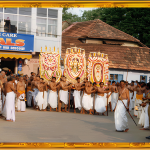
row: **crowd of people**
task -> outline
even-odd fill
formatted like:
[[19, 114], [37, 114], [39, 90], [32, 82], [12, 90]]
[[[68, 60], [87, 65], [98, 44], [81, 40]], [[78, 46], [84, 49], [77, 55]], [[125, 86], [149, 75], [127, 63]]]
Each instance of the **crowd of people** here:
[[65, 76], [61, 76], [60, 82], [56, 83], [56, 78], [52, 77], [51, 81], [46, 81], [39, 77], [41, 76], [32, 72], [30, 78], [26, 75], [22, 76], [11, 74], [8, 77], [3, 70], [0, 74], [0, 78], [1, 100], [0, 105], [1, 117], [8, 121], [15, 121], [15, 111], [22, 112], [26, 112], [26, 107], [30, 107], [38, 111], [53, 111], [62, 112], [70, 112], [70, 108], [73, 106], [74, 114], [78, 109], [81, 114], [85, 114], [89, 113], [91, 115], [100, 115], [100, 114], [104, 115], [107, 110], [108, 106], [109, 106], [110, 111], [114, 111], [114, 114], [116, 131], [120, 131], [127, 132], [129, 129], [128, 125], [128, 121], [126, 113], [129, 111], [134, 110], [134, 115], [139, 119], [139, 123], [143, 130], [149, 129], [149, 125], [150, 107], [149, 103], [150, 95], [150, 83], [146, 84], [143, 82], [139, 83], [137, 80], [136, 82], [132, 81], [130, 84], [126, 81], [120, 81], [120, 83], [113, 81], [108, 81], [108, 84], [105, 88], [103, 82], [100, 83], [98, 87], [96, 83], [91, 83], [86, 77], [83, 82], [80, 82], [80, 78], [78, 77], [75, 79], [77, 80], [76, 84], [67, 81]]

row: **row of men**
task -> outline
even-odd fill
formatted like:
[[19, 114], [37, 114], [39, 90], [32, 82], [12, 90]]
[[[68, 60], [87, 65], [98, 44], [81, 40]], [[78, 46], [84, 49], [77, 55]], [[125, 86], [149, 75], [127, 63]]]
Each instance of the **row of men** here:
[[[90, 81], [89, 83], [87, 79], [82, 83], [80, 83], [80, 78], [77, 78], [77, 84], [73, 85], [73, 84], [66, 82], [66, 78], [62, 77], [60, 82], [56, 84], [56, 79], [57, 78], [53, 77], [51, 82], [45, 82], [38, 76], [31, 76], [29, 80], [25, 80], [27, 79], [22, 77], [18, 78], [15, 78], [12, 76], [8, 78], [8, 82], [7, 81], [7, 78], [5, 78], [5, 74], [3, 71], [1, 74], [1, 81], [2, 99], [2, 103], [3, 107], [2, 108], [4, 113], [5, 107], [6, 109], [7, 104], [9, 96], [6, 97], [6, 95], [13, 94], [14, 91], [15, 93], [15, 105], [18, 111], [25, 111], [25, 89], [27, 89], [27, 105], [31, 107], [32, 98], [34, 103], [35, 109], [37, 106], [39, 110], [46, 110], [46, 109], [49, 103], [50, 107], [50, 110], [55, 107], [57, 111], [57, 91], [59, 91], [60, 99], [58, 106], [59, 110], [58, 110], [60, 113], [62, 103], [65, 104], [65, 110], [67, 113], [68, 97], [68, 90], [70, 90], [74, 86], [75, 90], [74, 92], [75, 102], [75, 108], [77, 108], [82, 111], [80, 112], [85, 114], [85, 110], [89, 110], [91, 115], [91, 113], [93, 108], [93, 99], [91, 96], [92, 93], [96, 92], [97, 88], [95, 83], [93, 87], [92, 87]], [[81, 94], [85, 93], [84, 96], [85, 98], [85, 94], [90, 95], [89, 99], [91, 99], [88, 104], [86, 100], [84, 103], [84, 98], [82, 104], [81, 101]], [[110, 93], [110, 89], [101, 93], [102, 95], [100, 96], [104, 96], [105, 93]], [[97, 112], [102, 112], [97, 109], [97, 101], [95, 101], [95, 108]], [[104, 103], [105, 109], [107, 109], [106, 105], [107, 107], [106, 95]], [[50, 93], [48, 97], [47, 91], [48, 87], [50, 89]], [[86, 84], [91, 86], [89, 88], [85, 88], [85, 84]], [[8, 85], [12, 85], [8, 88], [6, 83], [11, 83], [13, 84], [8, 84]], [[101, 83], [101, 87], [99, 88], [103, 89], [103, 83]], [[109, 96], [109, 102], [111, 102], [110, 95]], [[47, 104], [47, 100], [48, 98], [48, 102]], [[13, 86], [14, 88], [10, 87]], [[83, 106], [80, 105], [84, 104], [83, 105]], [[117, 95], [117, 90], [116, 93]]]
[[[93, 83], [93, 87], [92, 85], [86, 78], [83, 83], [80, 83], [80, 78], [77, 78], [77, 83], [74, 85], [70, 84], [72, 83], [66, 82], [66, 77], [62, 77], [60, 82], [56, 84], [56, 80], [54, 77], [51, 82], [45, 83], [43, 82], [45, 87], [47, 84], [49, 89], [50, 89], [50, 93], [48, 97], [48, 103], [50, 106], [50, 110], [55, 107], [57, 111], [57, 92], [55, 91], [59, 91], [59, 96], [60, 101], [58, 101], [58, 106], [59, 110], [58, 110], [60, 113], [62, 104], [63, 102], [65, 105], [65, 110], [67, 113], [68, 99], [68, 90], [69, 92], [72, 86], [75, 89], [73, 94], [74, 98], [74, 104], [75, 108], [78, 108], [83, 114], [87, 111], [89, 111], [89, 115], [90, 114], [94, 113], [94, 109], [97, 113], [97, 114], [102, 113], [104, 116], [104, 112], [107, 110], [107, 106], [109, 102], [110, 109], [111, 111], [115, 109], [117, 103], [118, 97], [119, 99], [118, 93], [121, 89], [121, 83], [119, 83], [115, 84], [115, 81], [113, 81], [111, 86], [111, 81], [108, 82], [108, 87], [104, 89], [103, 87], [104, 85], [101, 81], [100, 86], [100, 88], [97, 88], [96, 83]], [[138, 117], [139, 117], [139, 124], [140, 124], [144, 127], [143, 129], [149, 128], [149, 123], [148, 108], [150, 109], [149, 105], [149, 101], [145, 102], [142, 100], [146, 100], [148, 99], [149, 87], [149, 83], [146, 87], [146, 83], [140, 83], [136, 82], [135, 85], [133, 80], [132, 83], [128, 85], [128, 82], [124, 82], [128, 94], [122, 99], [126, 99], [129, 101], [125, 104], [127, 104], [127, 108], [128, 110], [128, 107], [130, 112], [133, 108], [134, 110], [134, 115]], [[38, 102], [39, 107], [39, 103], [42, 98], [38, 99], [39, 95], [42, 97], [44, 95], [37, 85], [38, 85], [38, 78], [34, 77], [34, 79], [31, 83], [31, 88], [34, 92], [33, 96], [35, 97], [35, 103]], [[45, 110], [47, 105], [46, 102], [47, 97], [46, 96], [45, 103]], [[134, 109], [135, 106], [138, 106], [139, 110]], [[145, 113], [145, 108], [146, 110], [147, 113]], [[91, 96], [94, 94], [94, 97]], [[42, 80], [41, 78], [41, 82], [42, 84]], [[107, 102], [107, 98], [108, 96], [108, 100]], [[43, 98], [43, 100], [41, 102], [45, 100]], [[43, 109], [43, 105], [41, 105], [42, 107]], [[47, 93], [44, 94], [47, 95]], [[142, 111], [140, 109], [141, 107]], [[39, 90], [40, 92], [37, 91]], [[47, 91], [46, 89], [45, 92]], [[74, 110], [76, 113], [75, 109]]]
[[[14, 117], [14, 107], [12, 97], [15, 99], [15, 95], [14, 92], [16, 93], [16, 97], [17, 99], [16, 104], [18, 111], [25, 111], [25, 86], [27, 90], [27, 104], [30, 105], [32, 101], [32, 97], [36, 109], [37, 106], [39, 110], [45, 110], [45, 112], [48, 105], [49, 103], [50, 107], [50, 111], [53, 107], [57, 109], [57, 91], [59, 91], [58, 95], [60, 100], [58, 102], [58, 106], [59, 110], [58, 110], [60, 113], [62, 104], [63, 102], [65, 105], [65, 111], [68, 112], [67, 110], [68, 102], [68, 90], [69, 92], [73, 86], [75, 88], [74, 93], [74, 98], [75, 108], [78, 108], [84, 115], [88, 110], [91, 115], [94, 109], [95, 109], [97, 113], [102, 113], [104, 116], [104, 113], [107, 109], [107, 101], [106, 94], [108, 97], [108, 101], [110, 105], [111, 110], [114, 110], [116, 106], [118, 98], [118, 92], [121, 96], [122, 98], [120, 99], [125, 99], [125, 103], [127, 107], [127, 109], [131, 110], [136, 103], [137, 102], [134, 103], [135, 99], [135, 95], [137, 95], [136, 97], [136, 101], [138, 101], [137, 96], [141, 95], [141, 91], [142, 92], [144, 93], [145, 87], [141, 88], [140, 84], [134, 85], [134, 81], [130, 86], [126, 81], [126, 88], [124, 88], [124, 82], [122, 81], [119, 87], [119, 85], [115, 86], [115, 82], [111, 83], [109, 80], [108, 87], [104, 89], [103, 87], [104, 85], [102, 81], [100, 84], [100, 88], [96, 87], [96, 84], [92, 85], [86, 78], [83, 83], [80, 83], [80, 78], [77, 78], [77, 82], [74, 86], [72, 83], [67, 82], [65, 77], [64, 76], [62, 77], [60, 82], [56, 84], [56, 78], [54, 77], [53, 76], [52, 81], [48, 82], [44, 82], [39, 76], [31, 76], [29, 80], [24, 80], [27, 78], [20, 77], [17, 82], [14, 77], [12, 77], [8, 79], [8, 83], [6, 78], [4, 78], [4, 74], [2, 71], [1, 75], [1, 79], [3, 87], [1, 87], [2, 91], [2, 97], [6, 96], [6, 100], [3, 100], [3, 109], [5, 105], [6, 107], [6, 120], [15, 120]], [[97, 93], [94, 99], [90, 94]], [[117, 113], [116, 112], [121, 111], [122, 112], [123, 112], [123, 107], [121, 110], [117, 109], [119, 111], [116, 111], [115, 110], [115, 114], [119, 114]], [[48, 97], [47, 90], [48, 89], [50, 89], [50, 93]], [[120, 90], [122, 89], [121, 87], [126, 90], [124, 91]], [[118, 105], [122, 103], [119, 102], [118, 100]], [[120, 94], [120, 92], [121, 91], [124, 93]], [[9, 107], [13, 106], [13, 108], [12, 109]], [[3, 113], [3, 116], [5, 116], [5, 113]], [[123, 86], [121, 86], [122, 82]], [[137, 92], [137, 94], [134, 93]], [[143, 99], [143, 94], [142, 97]]]

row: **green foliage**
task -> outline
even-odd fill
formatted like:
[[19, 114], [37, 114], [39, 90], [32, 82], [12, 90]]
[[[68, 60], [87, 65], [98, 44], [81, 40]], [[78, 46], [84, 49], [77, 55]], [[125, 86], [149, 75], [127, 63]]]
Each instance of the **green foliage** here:
[[150, 25], [149, 27], [150, 21], [150, 9], [148, 8], [100, 8], [92, 10], [86, 11], [85, 10], [82, 16], [83, 17], [80, 17], [76, 15], [72, 15], [72, 14], [67, 12], [68, 8], [64, 8], [63, 11], [63, 21], [66, 20], [66, 21], [77, 22], [89, 21], [90, 20], [99, 19], [116, 28], [138, 39], [144, 44], [150, 47]]
[[68, 8], [63, 8], [62, 21], [75, 22], [81, 22], [81, 20], [82, 22], [81, 17], [77, 16], [79, 15], [74, 15], [71, 13], [69, 13], [67, 12]]

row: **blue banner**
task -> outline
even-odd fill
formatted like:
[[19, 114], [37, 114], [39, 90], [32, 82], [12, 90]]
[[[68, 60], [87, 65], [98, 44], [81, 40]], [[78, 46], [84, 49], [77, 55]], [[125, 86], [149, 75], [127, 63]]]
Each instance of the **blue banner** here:
[[13, 51], [18, 51], [29, 52], [33, 52], [34, 50], [34, 35], [23, 34], [11, 33], [4, 32], [0, 32], [0, 50]]
[[22, 63], [23, 63], [22, 59], [18, 59], [18, 74], [22, 74]]

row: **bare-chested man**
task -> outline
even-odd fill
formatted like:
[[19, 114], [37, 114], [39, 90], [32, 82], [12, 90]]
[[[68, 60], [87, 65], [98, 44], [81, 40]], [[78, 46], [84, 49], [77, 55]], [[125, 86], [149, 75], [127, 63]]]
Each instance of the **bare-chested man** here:
[[38, 89], [38, 85], [40, 82], [40, 77], [38, 76], [33, 76], [33, 80], [31, 84], [31, 89], [33, 92], [33, 98], [34, 104], [33, 108], [36, 109], [36, 105], [35, 98], [37, 95], [39, 91]]
[[108, 85], [106, 89], [108, 90], [108, 104], [107, 103], [107, 95], [105, 94], [106, 99], [105, 97], [106, 103], [105, 101], [106, 111], [107, 109], [107, 105], [109, 104], [110, 110], [111, 112], [112, 110], [111, 104], [111, 100], [112, 88], [111, 81], [108, 81]]
[[20, 95], [18, 99], [18, 104], [17, 102], [18, 106], [17, 108], [18, 112], [22, 111], [20, 112], [25, 112], [26, 108], [25, 99], [25, 83], [23, 77], [24, 76], [21, 76], [19, 82], [17, 84], [17, 92], [21, 94]]
[[134, 85], [134, 81], [132, 81], [131, 84], [132, 85], [128, 88], [130, 96], [130, 103], [129, 110], [132, 111], [130, 110], [134, 109], [134, 103], [136, 95], [135, 88], [137, 87]]
[[15, 78], [12, 77], [11, 76], [5, 86], [6, 96], [6, 104], [5, 102], [6, 108], [6, 120], [9, 121], [13, 121], [14, 123], [15, 119], [15, 92], [17, 95], [17, 97], [20, 95], [16, 90], [14, 87], [13, 83], [15, 82]]
[[137, 118], [140, 118], [141, 112], [141, 108], [140, 104], [142, 103], [143, 94], [145, 91], [145, 87], [142, 87], [142, 83], [137, 83], [137, 85], [135, 89], [136, 93], [135, 104], [133, 105], [137, 106], [139, 111], [136, 111], [134, 108], [134, 116], [137, 116]]
[[42, 78], [41, 78], [39, 83], [37, 85], [39, 91], [36, 97], [35, 96], [35, 100], [37, 104], [38, 109], [36, 110], [42, 110], [46, 111], [47, 105], [47, 86], [45, 82], [44, 82]]
[[50, 87], [50, 92], [48, 100], [48, 104], [50, 105], [50, 111], [52, 111], [52, 109], [56, 109], [57, 112], [57, 104], [58, 106], [57, 101], [57, 91], [59, 87], [59, 84], [56, 83], [56, 77], [52, 77], [52, 80], [49, 85]]
[[[3, 70], [0, 74], [0, 79], [1, 85], [5, 84], [5, 72]], [[2, 91], [2, 106], [4, 102], [4, 93]]]
[[80, 114], [81, 112], [82, 114], [82, 110], [80, 109], [82, 109], [81, 102], [81, 90], [85, 88], [84, 86], [81, 86], [85, 83], [80, 83], [80, 77], [78, 77], [76, 78], [77, 82], [75, 85], [74, 84], [75, 89], [73, 94], [74, 98], [74, 113], [76, 113], [76, 110], [75, 110], [77, 107], [80, 111], [81, 110]]
[[65, 112], [69, 112], [67, 111], [68, 99], [68, 90], [70, 90], [73, 84], [68, 82], [66, 82], [66, 77], [62, 77], [62, 80], [64, 81], [60, 82], [60, 87], [62, 90], [60, 92], [60, 102], [59, 106], [60, 104], [59, 109], [59, 113], [60, 111], [60, 110], [62, 102], [65, 104]]
[[106, 91], [103, 86], [104, 86], [104, 83], [102, 82], [101, 81], [99, 85], [101, 86], [98, 88], [97, 89], [97, 94], [98, 94], [96, 99], [95, 102], [95, 109], [97, 113], [98, 116], [100, 112], [101, 113], [103, 114], [101, 115], [106, 115], [104, 113], [106, 110], [105, 104], [105, 100], [104, 93], [108, 93], [109, 91], [108, 90]]
[[117, 103], [118, 97], [118, 90], [116, 84], [115, 86], [115, 81], [112, 81], [112, 89], [111, 100], [112, 110], [113, 112], [115, 108]]
[[121, 88], [119, 90], [119, 97], [116, 107], [114, 115], [115, 115], [115, 123], [116, 131], [125, 132], [127, 132], [129, 130], [128, 125], [128, 120], [126, 115], [126, 111], [129, 111], [129, 104], [130, 102], [129, 91], [126, 87], [125, 89], [125, 81], [121, 80], [123, 81], [120, 81], [120, 86]]
[[33, 91], [31, 89], [31, 84], [33, 80], [33, 76], [31, 76], [27, 81], [27, 106], [30, 107], [31, 107], [32, 103], [32, 93]]
[[88, 81], [85, 86], [85, 89], [82, 101], [83, 113], [84, 115], [85, 113], [85, 111], [89, 111], [89, 114], [92, 114], [93, 104], [93, 97], [92, 99], [91, 94], [96, 92], [96, 89], [93, 89], [93, 87], [91, 87], [91, 85], [90, 81]]

